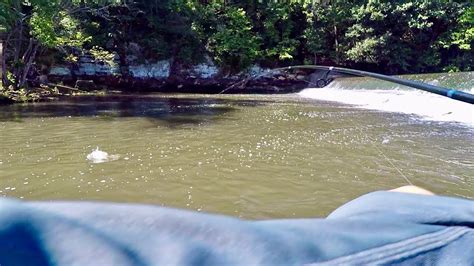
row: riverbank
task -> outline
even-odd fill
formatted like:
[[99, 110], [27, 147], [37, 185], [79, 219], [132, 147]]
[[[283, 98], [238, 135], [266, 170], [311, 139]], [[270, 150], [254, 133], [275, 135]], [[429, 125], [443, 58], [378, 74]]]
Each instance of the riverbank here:
[[109, 82], [104, 82], [100, 79], [90, 79], [86, 80], [78, 80], [74, 83], [70, 83], [73, 87], [67, 85], [50, 83], [49, 85], [31, 87], [27, 90], [4, 90], [0, 89], [0, 105], [19, 103], [34, 102], [55, 101], [62, 97], [69, 97], [89, 95], [120, 94], [129, 94], [168, 93], [215, 94], [279, 94], [296, 93], [306, 88], [307, 83], [303, 81], [287, 80], [274, 80], [268, 79], [256, 81], [243, 79], [239, 81], [231, 80], [204, 81], [196, 80], [195, 83], [189, 81], [176, 83], [175, 81], [170, 82], [153, 80], [135, 81], [130, 79], [126, 80], [118, 79], [112, 88]]
[[55, 87], [41, 86], [36, 87], [32, 87], [27, 90], [23, 89], [18, 90], [8, 89], [4, 89], [0, 87], [0, 105], [5, 105], [17, 103], [37, 102], [42, 101], [51, 101], [62, 95]]
[[[184, 65], [171, 60], [165, 60], [140, 64], [132, 63], [119, 67], [118, 57], [113, 64], [105, 64], [88, 56], [82, 56], [76, 64], [58, 65], [51, 67], [48, 74], [41, 76], [38, 80], [70, 86], [80, 90], [89, 91], [105, 88], [111, 88], [126, 92], [158, 92], [181, 93], [206, 93], [210, 94], [223, 93], [268, 94], [294, 93], [300, 91], [308, 86], [315, 77], [314, 71], [300, 70], [292, 72], [274, 70], [255, 65], [243, 71], [235, 73], [230, 73], [219, 67], [209, 58], [207, 62], [194, 65]], [[315, 76], [322, 76], [320, 73]]]
[[144, 93], [182, 93], [205, 94], [279, 94], [296, 93], [308, 87], [324, 87], [334, 78], [341, 75], [335, 74], [327, 75], [326, 71], [302, 69], [287, 71], [269, 69], [256, 66], [234, 74], [226, 73], [210, 61], [192, 66], [177, 65], [168, 60], [140, 65], [128, 65], [126, 73], [111, 66], [93, 60], [89, 57], [82, 57], [77, 64], [61, 65], [51, 67], [46, 75], [38, 75], [30, 77], [28, 90], [0, 90], [3, 97], [1, 104], [7, 104], [17, 102], [51, 101], [61, 96], [88, 95], [123, 93], [139, 94]]
[[25, 103], [40, 102], [55, 101], [62, 97], [69, 97], [87, 95], [102, 95], [106, 93], [112, 93], [112, 91], [107, 92], [103, 90], [85, 91], [63, 85], [57, 84], [47, 84], [49, 85], [31, 86], [28, 90], [22, 89], [18, 90], [8, 89], [4, 89], [0, 86], [0, 105], [6, 105], [18, 103]]

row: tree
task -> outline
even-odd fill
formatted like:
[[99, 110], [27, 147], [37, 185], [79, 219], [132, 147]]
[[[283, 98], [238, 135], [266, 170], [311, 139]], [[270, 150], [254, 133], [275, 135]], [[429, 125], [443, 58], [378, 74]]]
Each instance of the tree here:
[[339, 64], [343, 63], [344, 53], [343, 45], [345, 37], [345, 33], [347, 29], [352, 22], [351, 11], [351, 7], [359, 6], [356, 1], [326, 0], [328, 1], [312, 1], [311, 4], [307, 3], [308, 16], [308, 27], [305, 31], [306, 49], [311, 55], [313, 62], [323, 61], [326, 63]]
[[379, 68], [383, 66], [383, 72], [392, 73], [408, 72], [415, 73], [433, 71], [440, 69], [444, 55], [439, 43], [447, 33], [459, 28], [457, 21], [464, 9], [464, 4], [451, 1], [426, 1], [414, 0], [401, 3], [390, 1], [372, 0], [360, 6], [351, 7], [351, 16], [354, 20], [345, 35], [345, 58], [348, 64], [354, 64], [359, 67]]
[[175, 66], [193, 64], [209, 54], [226, 72], [237, 72], [255, 63], [271, 67], [290, 64], [309, 63], [340, 65], [390, 73], [414, 73], [445, 70], [471, 70], [474, 59], [472, 51], [474, 28], [472, 0], [440, 0], [434, 1], [418, 0], [400, 1], [378, 0], [363, 1], [359, 0], [291, 0], [284, 3], [276, 1], [236, 0], [217, 1], [197, 0], [0, 0], [0, 79], [5, 87], [20, 88], [27, 87], [27, 80], [35, 68], [35, 63], [40, 62], [37, 55], [62, 56], [73, 62], [82, 54], [89, 53], [101, 62], [112, 61], [119, 55], [121, 77], [127, 77], [130, 62], [172, 59]]
[[472, 0], [464, 6], [462, 13], [463, 14], [458, 16], [456, 27], [451, 27], [436, 41], [443, 55], [442, 58], [443, 71], [470, 71], [474, 69], [474, 55], [472, 52], [472, 47], [474, 47], [474, 6]]
[[258, 58], [260, 50], [260, 39], [254, 34], [252, 25], [250, 20], [243, 9], [231, 6], [210, 5], [202, 9], [203, 16], [193, 24], [194, 29], [207, 49], [213, 56], [216, 62], [222, 66], [226, 71], [233, 71], [242, 69], [247, 67]]
[[2, 82], [4, 87], [12, 86], [15, 90], [21, 88], [27, 87], [27, 79], [33, 67], [37, 55], [41, 48], [49, 48], [61, 51], [66, 53], [68, 49], [75, 47], [80, 47], [91, 39], [83, 33], [79, 24], [78, 20], [74, 18], [74, 14], [85, 9], [86, 1], [81, 1], [55, 0], [51, 1], [41, 0], [31, 0], [27, 1], [17, 0], [1, 0], [0, 5], [0, 20], [6, 36], [4, 43], [3, 52], [2, 71], [4, 75]]
[[4, 55], [4, 44], [5, 34], [1, 28], [0, 30], [0, 88], [1, 88], [3, 84], [4, 68], [5, 70], [4, 62], [5, 64]]

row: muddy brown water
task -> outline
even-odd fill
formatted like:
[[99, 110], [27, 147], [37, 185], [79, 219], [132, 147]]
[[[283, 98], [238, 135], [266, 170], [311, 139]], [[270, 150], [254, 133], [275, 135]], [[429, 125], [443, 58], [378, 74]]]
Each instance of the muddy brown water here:
[[[252, 219], [323, 216], [347, 201], [370, 191], [390, 189], [407, 184], [400, 172], [415, 184], [440, 194], [469, 198], [474, 198], [473, 128], [461, 124], [420, 120], [411, 115], [368, 110], [331, 102], [308, 99], [297, 95], [262, 96], [240, 95], [176, 95], [152, 94], [139, 96], [129, 95], [76, 97], [52, 103], [41, 103], [0, 107], [0, 195], [7, 197], [15, 197], [27, 200], [90, 200], [143, 203], [225, 214]], [[85, 157], [96, 147], [118, 157], [116, 161], [93, 164]]]

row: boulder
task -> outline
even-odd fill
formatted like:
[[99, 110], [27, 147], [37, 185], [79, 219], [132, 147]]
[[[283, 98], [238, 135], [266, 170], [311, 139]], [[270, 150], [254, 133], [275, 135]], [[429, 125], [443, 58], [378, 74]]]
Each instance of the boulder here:
[[88, 91], [95, 90], [96, 88], [96, 86], [93, 80], [77, 80], [75, 86], [75, 88], [82, 90]]
[[71, 76], [71, 71], [68, 67], [64, 66], [54, 66], [50, 68], [49, 75], [56, 76]]
[[48, 80], [48, 76], [46, 75], [40, 75], [38, 78], [39, 82], [43, 84], [47, 84], [49, 82]]

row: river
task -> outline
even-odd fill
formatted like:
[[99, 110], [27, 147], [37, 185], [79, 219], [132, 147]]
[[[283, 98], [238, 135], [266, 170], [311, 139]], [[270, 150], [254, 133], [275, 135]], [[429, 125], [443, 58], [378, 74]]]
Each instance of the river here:
[[[175, 95], [169, 94], [81, 96], [55, 102], [6, 106], [0, 107], [0, 195], [7, 197], [15, 197], [27, 200], [93, 200], [144, 203], [225, 214], [252, 219], [323, 216], [347, 201], [367, 192], [394, 188], [410, 182], [443, 195], [474, 198], [474, 115], [472, 106], [437, 96], [367, 79], [358, 78], [338, 81], [323, 89], [308, 89], [296, 95]], [[418, 76], [414, 78], [471, 91], [474, 86], [472, 73]], [[102, 163], [89, 162], [85, 157], [97, 147], [113, 156], [114, 160]]]

